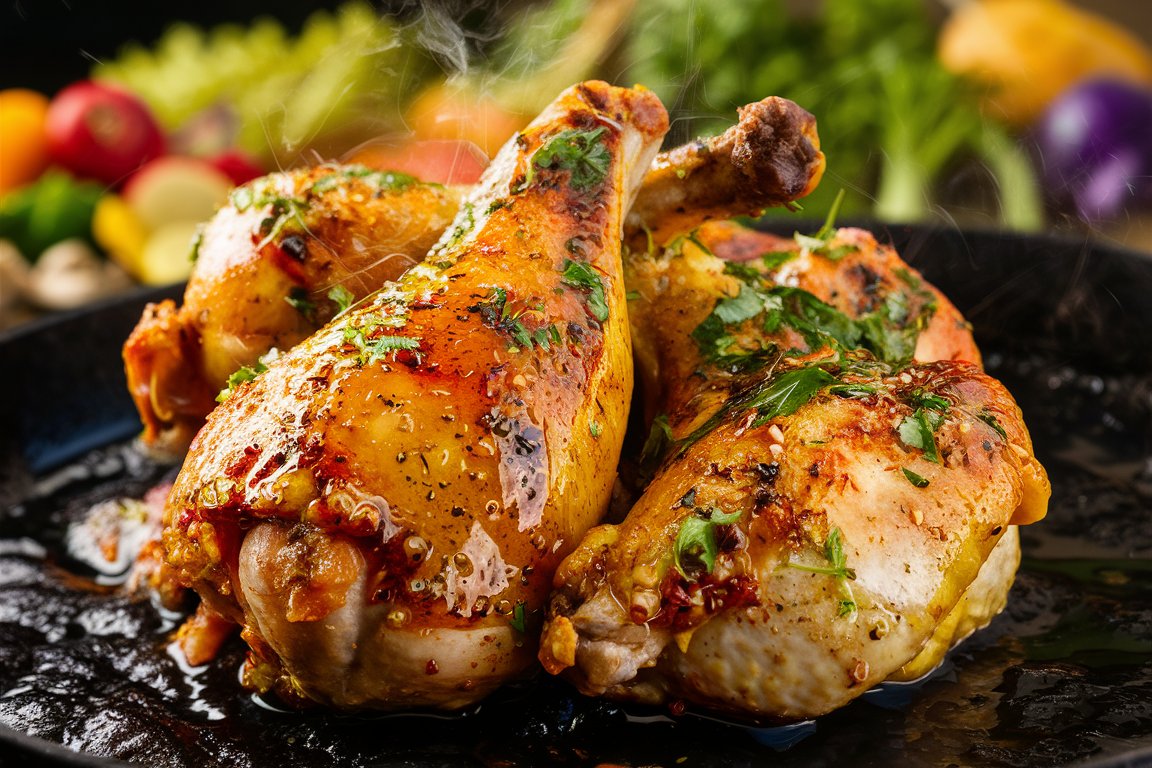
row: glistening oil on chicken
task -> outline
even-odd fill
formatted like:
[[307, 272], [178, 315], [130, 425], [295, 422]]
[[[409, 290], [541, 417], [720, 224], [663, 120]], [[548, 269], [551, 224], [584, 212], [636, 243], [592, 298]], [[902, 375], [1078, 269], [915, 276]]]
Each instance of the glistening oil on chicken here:
[[[747, 106], [732, 131], [653, 158], [667, 118], [651, 93], [586, 82], [571, 89], [500, 153], [427, 258], [231, 388], [192, 443], [164, 513], [164, 560], [152, 581], [194, 587], [204, 603], [183, 634], [185, 648], [211, 649], [228, 621], [239, 625], [250, 650], [243, 682], [255, 690], [341, 709], [459, 709], [534, 671], [535, 658], [587, 694], [681, 709], [685, 704], [737, 718], [788, 722], [830, 712], [882, 681], [912, 679], [932, 669], [952, 646], [1001, 610], [1019, 558], [1015, 526], [1042, 518], [1050, 491], [1016, 404], [1000, 384], [985, 374], [965, 321], [947, 299], [865, 232], [827, 227], [815, 236], [780, 240], [721, 220], [800, 199], [819, 182], [824, 163], [811, 115], [779, 98]], [[622, 522], [604, 527], [631, 399], [633, 347], [650, 439], [639, 496]]]
[[245, 677], [248, 686], [339, 708], [460, 708], [532, 669], [540, 615], [555, 567], [606, 509], [620, 450], [633, 381], [618, 234], [626, 211], [667, 127], [666, 112], [651, 93], [586, 82], [569, 90], [498, 155], [427, 259], [326, 326], [235, 390], [210, 416], [192, 444], [165, 511], [167, 562], [215, 613], [241, 624], [252, 651]]

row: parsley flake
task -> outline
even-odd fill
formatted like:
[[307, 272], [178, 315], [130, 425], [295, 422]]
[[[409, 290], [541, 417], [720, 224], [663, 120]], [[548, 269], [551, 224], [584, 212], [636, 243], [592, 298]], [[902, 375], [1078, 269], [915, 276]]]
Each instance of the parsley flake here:
[[1003, 426], [999, 423], [994, 414], [985, 409], [976, 416], [983, 422], [993, 429], [1002, 439], [1007, 440], [1007, 434]]
[[759, 412], [758, 418], [753, 422], [753, 426], [759, 426], [776, 418], [790, 415], [809, 402], [819, 390], [835, 382], [835, 377], [823, 369], [815, 366], [786, 372], [773, 379], [770, 385], [761, 390], [747, 402], [747, 407], [756, 408]]
[[668, 416], [664, 414], [659, 414], [654, 419], [647, 437], [641, 451], [640, 464], [646, 475], [653, 472], [667, 453], [670, 447], [675, 443], [670, 426]]
[[327, 297], [337, 305], [337, 310], [336, 317], [347, 311], [354, 302], [355, 298], [354, 294], [342, 285], [336, 285], [328, 291]]
[[508, 334], [511, 338], [510, 351], [517, 352], [537, 346], [548, 351], [553, 344], [560, 345], [563, 340], [559, 328], [554, 324], [543, 325], [533, 330], [524, 324], [522, 318], [530, 311], [543, 312], [543, 305], [532, 310], [526, 309], [514, 310], [508, 298], [507, 290], [501, 287], [493, 287], [485, 300], [474, 305], [468, 309], [479, 313], [484, 324], [494, 330]]
[[602, 127], [591, 130], [568, 129], [553, 136], [535, 152], [525, 183], [525, 187], [532, 183], [537, 169], [564, 170], [569, 172], [569, 186], [578, 191], [584, 191], [603, 181], [608, 171], [611, 158], [607, 148], [601, 140], [607, 128]]
[[516, 603], [509, 619], [509, 623], [514, 631], [523, 634], [526, 630], [526, 606], [525, 602], [521, 600]]
[[696, 513], [685, 518], [682, 522], [674, 544], [673, 553], [675, 566], [684, 578], [694, 581], [704, 574], [710, 574], [714, 571], [716, 557], [719, 551], [716, 534], [716, 528], [723, 525], [730, 525], [738, 521], [741, 516], [739, 511], [725, 513], [713, 507], [705, 510], [697, 509]]
[[902, 442], [910, 447], [920, 449], [923, 453], [925, 459], [934, 463], [940, 463], [940, 455], [936, 443], [934, 433], [943, 422], [944, 416], [921, 408], [917, 408], [912, 415], [905, 417], [898, 426], [898, 433]]
[[588, 308], [592, 315], [601, 323], [605, 322], [608, 318], [609, 312], [602, 280], [597, 271], [589, 265], [583, 262], [565, 259], [561, 280], [565, 284], [583, 290], [589, 291], [588, 298]]
[[929, 480], [907, 468], [902, 468], [902, 472], [911, 484], [917, 488], [926, 488], [929, 484]]
[[331, 190], [352, 179], [358, 179], [379, 189], [393, 191], [402, 190], [418, 182], [416, 178], [407, 174], [394, 171], [382, 171], [374, 170], [362, 165], [354, 165], [341, 168], [316, 180], [309, 189], [310, 193], [323, 193]]
[[230, 202], [238, 212], [268, 207], [271, 214], [260, 223], [259, 233], [263, 238], [256, 246], [257, 251], [271, 243], [290, 225], [304, 232], [307, 228], [302, 216], [308, 207], [308, 201], [282, 193], [272, 180], [262, 179], [234, 189], [230, 195]]
[[260, 374], [268, 370], [267, 363], [271, 362], [279, 357], [280, 353], [277, 348], [273, 348], [259, 358], [253, 366], [242, 366], [228, 377], [225, 388], [220, 391], [215, 398], [217, 403], [222, 403], [229, 399], [242, 384], [252, 381]]
[[689, 435], [676, 442], [682, 453], [692, 444], [713, 430], [731, 413], [748, 409], [756, 409], [758, 413], [751, 426], [758, 427], [774, 419], [790, 415], [809, 402], [819, 390], [836, 382], [835, 376], [816, 365], [787, 371], [772, 378], [743, 394], [729, 400], [728, 405], [718, 411]]
[[837, 579], [841, 596], [838, 602], [838, 616], [846, 616], [855, 612], [857, 607], [849, 582], [856, 579], [855, 570], [847, 566], [847, 561], [843, 546], [843, 534], [837, 526], [829, 532], [825, 540], [823, 548], [824, 556], [828, 563], [828, 566], [817, 566], [791, 561], [787, 562], [788, 567], [811, 573], [833, 576]]
[[357, 324], [343, 328], [342, 337], [344, 342], [354, 347], [357, 351], [356, 362], [361, 365], [367, 365], [398, 351], [417, 351], [420, 346], [420, 339], [390, 334], [385, 331], [403, 327], [406, 321], [406, 316], [384, 316], [376, 314], [367, 314], [354, 320]]

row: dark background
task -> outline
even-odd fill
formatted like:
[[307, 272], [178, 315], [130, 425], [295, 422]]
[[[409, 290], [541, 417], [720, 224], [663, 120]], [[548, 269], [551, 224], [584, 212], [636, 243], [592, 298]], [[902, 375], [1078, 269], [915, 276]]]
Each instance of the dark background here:
[[147, 3], [126, 3], [113, 0], [0, 0], [4, 3], [0, 18], [0, 87], [28, 87], [50, 95], [67, 83], [86, 78], [93, 61], [113, 58], [125, 42], [136, 39], [147, 46], [157, 40], [170, 23], [177, 19], [201, 25], [225, 22], [246, 23], [262, 15], [272, 15], [290, 30], [297, 31], [309, 14], [318, 9], [338, 7], [339, 2], [288, 0], [194, 0], [182, 3], [156, 1]]
[[[113, 59], [125, 43], [133, 40], [150, 47], [175, 20], [206, 27], [221, 23], [247, 24], [261, 16], [273, 17], [293, 33], [299, 30], [309, 15], [318, 10], [339, 8], [347, 0], [195, 0], [178, 3], [157, 0], [141, 3], [118, 0], [0, 0], [0, 88], [26, 87], [51, 95], [70, 82], [86, 78], [94, 61]], [[382, 14], [394, 15], [407, 22], [432, 4], [460, 25], [467, 39], [477, 51], [499, 28], [502, 18], [532, 0], [368, 0]]]

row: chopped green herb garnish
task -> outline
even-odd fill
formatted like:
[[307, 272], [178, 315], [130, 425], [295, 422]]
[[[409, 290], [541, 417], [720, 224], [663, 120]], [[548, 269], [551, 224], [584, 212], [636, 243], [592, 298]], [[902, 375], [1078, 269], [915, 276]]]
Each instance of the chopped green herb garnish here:
[[291, 289], [285, 299], [285, 301], [310, 322], [315, 322], [315, 316], [316, 306], [314, 302], [310, 300], [308, 292], [305, 288], [297, 286]]
[[598, 439], [601, 435], [603, 430], [602, 425], [598, 422], [594, 420], [590, 420], [589, 425], [589, 431], [592, 437]]
[[[881, 361], [902, 364], [912, 359], [919, 334], [935, 311], [935, 303], [929, 294], [916, 317], [910, 315], [907, 297], [902, 293], [890, 294], [881, 307], [855, 320], [809, 292], [799, 288], [766, 283], [761, 273], [748, 267], [728, 264], [725, 271], [743, 281], [737, 296], [720, 298], [711, 313], [691, 333], [706, 361], [728, 369], [746, 369], [765, 359], [764, 352], [772, 346], [766, 337], [790, 328], [802, 336], [809, 351], [827, 347], [840, 352], [862, 348], [871, 352]], [[759, 318], [760, 328], [751, 330], [742, 337], [737, 332], [741, 323]]]
[[337, 305], [337, 317], [348, 310], [355, 300], [354, 294], [342, 285], [336, 285], [328, 291], [327, 297]]
[[606, 301], [603, 283], [599, 273], [591, 266], [583, 262], [565, 259], [562, 275], [562, 282], [567, 285], [589, 291], [588, 298], [588, 304], [589, 310], [596, 319], [602, 323], [608, 319], [609, 311]]
[[911, 394], [910, 401], [913, 405], [942, 413], [946, 413], [950, 407], [950, 402], [946, 399], [938, 395], [925, 391], [921, 389], [917, 389]]
[[845, 191], [842, 187], [838, 193], [821, 228], [813, 235], [804, 235], [798, 232], [794, 234], [795, 241], [804, 249], [812, 253], [821, 255], [833, 261], [837, 261], [858, 249], [853, 245], [842, 245], [832, 249], [831, 244], [839, 231], [835, 226], [835, 220], [845, 195]]
[[676, 442], [682, 452], [693, 443], [710, 432], [731, 413], [755, 408], [758, 412], [752, 426], [760, 426], [776, 418], [790, 415], [807, 403], [820, 389], [836, 382], [834, 376], [818, 366], [812, 366], [787, 371], [774, 377], [745, 393], [729, 400], [725, 407], [719, 410], [702, 425], [687, 436]]
[[915, 290], [920, 290], [923, 286], [921, 279], [914, 274], [908, 269], [903, 267], [899, 267], [893, 270], [897, 277]]
[[475, 227], [474, 204], [466, 201], [453, 222], [452, 228], [445, 233], [432, 249], [429, 255], [439, 255], [457, 246], [470, 231]]
[[200, 253], [200, 249], [203, 242], [205, 226], [202, 223], [197, 225], [195, 231], [191, 246], [189, 257], [190, 261], [194, 263], [198, 261]]
[[1007, 434], [1003, 427], [998, 421], [994, 414], [987, 410], [983, 410], [978, 414], [978, 418], [993, 429], [1002, 439], [1007, 440]]
[[526, 632], [526, 606], [525, 602], [521, 600], [516, 603], [513, 609], [509, 622], [513, 630], [522, 634]]
[[401, 350], [415, 350], [419, 348], [420, 343], [418, 339], [392, 335], [368, 336], [376, 327], [370, 327], [367, 331], [363, 328], [350, 327], [344, 329], [343, 336], [344, 340], [352, 344], [359, 350], [358, 361], [361, 365], [366, 365], [383, 358], [390, 353]]
[[640, 292], [633, 290], [626, 293], [626, 300], [630, 301], [639, 300], [642, 296]]
[[256, 376], [267, 370], [266, 366], [259, 362], [254, 366], [243, 366], [229, 376], [227, 380], [226, 388], [221, 390], [216, 397], [216, 402], [221, 403], [231, 397], [237, 387], [244, 383], [254, 380]]
[[901, 422], [898, 428], [899, 437], [904, 444], [923, 451], [925, 459], [934, 463], [940, 463], [940, 457], [934, 435], [935, 430], [943, 423], [943, 416], [921, 408], [917, 408], [912, 415], [905, 417]]
[[838, 192], [829, 210], [821, 228], [814, 235], [815, 238], [826, 242], [832, 239], [836, 235], [835, 221], [846, 194], [845, 189], [841, 188]]
[[216, 397], [216, 402], [221, 403], [230, 398], [235, 391], [241, 384], [252, 381], [260, 374], [268, 370], [267, 363], [271, 362], [279, 357], [280, 353], [278, 349], [273, 348], [258, 359], [253, 366], [242, 366], [229, 376], [226, 383], [226, 387], [219, 392]]
[[752, 425], [757, 426], [780, 417], [790, 415], [809, 402], [820, 389], [835, 382], [835, 377], [820, 367], [813, 366], [786, 372], [774, 378], [768, 386], [760, 390], [747, 402], [745, 406], [759, 410], [759, 415]]
[[685, 518], [682, 522], [674, 544], [673, 554], [675, 566], [685, 579], [695, 580], [704, 573], [709, 574], [713, 572], [718, 549], [715, 530], [718, 526], [734, 524], [742, 516], [739, 511], [724, 513], [714, 507], [706, 510], [697, 509], [696, 513]]
[[760, 271], [746, 263], [740, 262], [726, 261], [724, 265], [724, 273], [733, 276], [750, 285], [756, 285], [762, 279], [763, 275]]
[[230, 195], [230, 202], [238, 211], [243, 212], [252, 207], [255, 199], [253, 188], [248, 185], [243, 185], [233, 190]]
[[493, 201], [489, 206], [486, 212], [489, 216], [499, 210], [507, 208], [511, 208], [512, 204], [511, 200], [507, 198], [500, 198]]
[[414, 351], [419, 349], [420, 343], [419, 338], [412, 338], [385, 333], [386, 331], [403, 327], [407, 318], [403, 316], [386, 316], [370, 314], [354, 319], [360, 324], [345, 327], [342, 334], [343, 340], [358, 349], [357, 362], [361, 365], [367, 365], [397, 351]]
[[901, 468], [904, 475], [912, 485], [918, 488], [924, 488], [928, 486], [929, 482], [927, 479], [907, 468]]
[[479, 312], [483, 323], [492, 329], [508, 334], [514, 344], [508, 349], [518, 351], [536, 346], [546, 350], [550, 349], [552, 344], [562, 344], [562, 337], [559, 328], [554, 324], [543, 325], [532, 331], [520, 320], [529, 311], [541, 312], [543, 308], [513, 310], [507, 294], [507, 290], [501, 287], [492, 287], [487, 298], [469, 309]]
[[570, 175], [569, 184], [575, 190], [584, 191], [601, 182], [607, 173], [611, 158], [607, 148], [600, 139], [607, 129], [602, 127], [590, 130], [569, 129], [552, 136], [533, 156], [525, 186], [532, 184], [536, 169], [567, 170]]
[[303, 220], [303, 213], [308, 209], [308, 201], [280, 193], [272, 181], [257, 181], [234, 189], [230, 196], [231, 203], [240, 213], [255, 208], [270, 207], [270, 215], [261, 222], [259, 233], [264, 237], [257, 245], [257, 251], [273, 241], [293, 222], [300, 231], [308, 229]]
[[311, 186], [309, 192], [314, 193], [322, 193], [330, 190], [351, 179], [357, 179], [374, 186], [381, 190], [401, 190], [419, 182], [415, 177], [395, 171], [382, 171], [374, 170], [364, 166], [349, 166], [337, 170], [316, 180]]
[[773, 271], [777, 269], [785, 263], [793, 259], [798, 255], [796, 251], [787, 250], [770, 252], [761, 255], [761, 259], [765, 267], [769, 271]]
[[856, 573], [852, 568], [848, 567], [843, 547], [843, 539], [841, 531], [838, 527], [830, 531], [824, 543], [824, 557], [829, 562], [829, 566], [815, 566], [789, 561], [786, 565], [801, 571], [832, 576], [838, 579], [841, 596], [838, 614], [842, 616], [849, 615], [858, 609], [848, 582], [856, 579]]
[[879, 390], [876, 386], [860, 384], [834, 384], [828, 388], [828, 393], [841, 397], [855, 399], [862, 399], [877, 394]]
[[789, 562], [789, 566], [803, 571], [834, 576], [854, 581], [856, 577], [855, 571], [846, 565], [846, 556], [843, 550], [843, 540], [841, 530], [837, 527], [830, 531], [824, 543], [824, 555], [829, 564], [828, 566], [813, 566], [799, 563]]
[[735, 297], [729, 297], [721, 299], [714, 308], [713, 313], [722, 323], [729, 324], [738, 323], [756, 316], [765, 309], [765, 298], [755, 290], [741, 284], [739, 292]]

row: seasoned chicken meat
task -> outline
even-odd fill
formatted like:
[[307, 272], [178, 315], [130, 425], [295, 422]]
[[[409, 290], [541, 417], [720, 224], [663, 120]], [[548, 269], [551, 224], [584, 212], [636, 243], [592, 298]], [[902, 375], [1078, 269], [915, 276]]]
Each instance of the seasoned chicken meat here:
[[424, 183], [402, 173], [371, 170], [361, 165], [326, 165], [271, 174], [234, 189], [229, 202], [207, 223], [195, 247], [196, 262], [180, 308], [170, 300], [150, 305], [123, 348], [128, 385], [144, 425], [143, 443], [162, 453], [182, 454], [232, 376], [246, 376], [262, 367], [261, 358], [272, 350], [286, 351], [311, 334], [349, 303], [361, 299], [423, 258], [457, 213], [461, 192], [451, 187]]
[[[687, 701], [706, 709], [759, 720], [790, 721], [827, 713], [883, 680], [911, 679], [933, 668], [953, 644], [1001, 610], [1019, 558], [1015, 527], [1044, 515], [1050, 489], [1016, 404], [1003, 386], [983, 373], [963, 319], [939, 293], [863, 231], [843, 230], [788, 242], [718, 223], [629, 260], [629, 286], [641, 295], [630, 306], [639, 367], [657, 402], [647, 457], [658, 459], [654, 476], [622, 524], [596, 527], [559, 568], [539, 653], [546, 669], [567, 676], [585, 693], [653, 704]], [[743, 260], [724, 262], [712, 251]]]
[[667, 127], [667, 114], [652, 93], [590, 82], [571, 88], [501, 151], [428, 258], [276, 360], [252, 380], [237, 384], [196, 436], [164, 510], [167, 562], [211, 610], [240, 624], [251, 651], [244, 679], [250, 687], [341, 708], [459, 708], [475, 701], [532, 666], [541, 613], [556, 565], [605, 511], [612, 487], [631, 395], [632, 363], [619, 250], [624, 215]]

